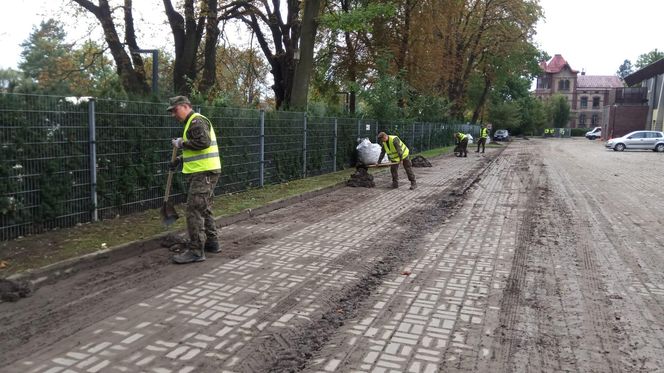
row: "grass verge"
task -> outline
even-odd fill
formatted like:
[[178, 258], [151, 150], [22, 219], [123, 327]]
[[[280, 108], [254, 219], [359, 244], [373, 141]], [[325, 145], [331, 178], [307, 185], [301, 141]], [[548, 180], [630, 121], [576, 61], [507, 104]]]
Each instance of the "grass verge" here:
[[[186, 228], [182, 205], [176, 207], [181, 217], [167, 229], [162, 223], [159, 208], [94, 223], [80, 224], [74, 227], [54, 230], [40, 234], [23, 237], [10, 241], [0, 242], [0, 279], [23, 271], [37, 269], [64, 260], [91, 253], [138, 240], [143, 240], [168, 231], [174, 232]], [[222, 195], [215, 198], [213, 212], [215, 217], [227, 216], [266, 205], [272, 202], [335, 185], [348, 179], [355, 170], [351, 168], [336, 172], [253, 189], [242, 192]], [[453, 146], [429, 150], [416, 154], [431, 158], [452, 152]], [[386, 172], [386, 170], [372, 170], [372, 172]]]

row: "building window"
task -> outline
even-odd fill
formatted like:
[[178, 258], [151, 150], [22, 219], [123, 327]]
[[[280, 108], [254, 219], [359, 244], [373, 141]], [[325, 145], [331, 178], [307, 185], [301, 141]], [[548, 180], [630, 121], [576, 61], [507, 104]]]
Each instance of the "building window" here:
[[581, 96], [580, 103], [580, 107], [583, 109], [588, 107], [588, 97], [584, 97], [586, 96], [582, 97]]
[[584, 114], [580, 114], [579, 117], [579, 125], [581, 126], [585, 126], [586, 122], [586, 115]]
[[549, 89], [549, 78], [545, 76], [546, 77], [540, 77], [538, 80], [538, 88], [541, 89]]
[[600, 106], [600, 97], [596, 97], [598, 96], [594, 97], [593, 98], [593, 104], [592, 108], [594, 109], [598, 109]]
[[570, 85], [569, 80], [565, 79], [566, 80], [559, 80], [558, 83], [558, 90], [561, 91], [568, 91]]
[[593, 114], [591, 120], [591, 124], [594, 126], [598, 126], [599, 122], [599, 115], [597, 114]]

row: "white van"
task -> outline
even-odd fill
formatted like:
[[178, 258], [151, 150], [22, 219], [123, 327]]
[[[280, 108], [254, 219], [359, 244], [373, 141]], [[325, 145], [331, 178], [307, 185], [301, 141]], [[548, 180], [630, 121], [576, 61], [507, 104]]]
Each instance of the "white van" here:
[[601, 138], [601, 127], [595, 127], [590, 131], [586, 132], [585, 137], [591, 140], [594, 140], [598, 138]]

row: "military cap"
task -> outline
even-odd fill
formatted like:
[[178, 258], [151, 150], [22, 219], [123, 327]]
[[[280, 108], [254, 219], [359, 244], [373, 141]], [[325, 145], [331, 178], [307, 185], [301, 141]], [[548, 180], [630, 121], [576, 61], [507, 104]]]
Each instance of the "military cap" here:
[[187, 97], [183, 96], [174, 96], [176, 97], [171, 97], [169, 100], [169, 107], [165, 110], [169, 111], [173, 110], [177, 105], [187, 104], [187, 105], [191, 106], [191, 103]]

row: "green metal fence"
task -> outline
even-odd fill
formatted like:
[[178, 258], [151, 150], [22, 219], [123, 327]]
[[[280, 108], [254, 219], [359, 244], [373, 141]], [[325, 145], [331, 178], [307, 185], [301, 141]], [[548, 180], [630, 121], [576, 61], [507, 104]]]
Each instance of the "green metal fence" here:
[[[160, 103], [13, 94], [0, 94], [0, 240], [12, 239], [18, 236], [117, 216], [161, 206], [171, 150], [170, 139], [182, 135], [182, 126], [165, 111], [166, 103]], [[312, 117], [296, 112], [280, 112], [203, 106], [194, 108], [211, 119], [217, 133], [223, 165], [222, 178], [214, 193], [221, 194], [337, 171], [351, 165], [358, 139], [367, 137], [374, 141], [379, 131], [398, 134], [414, 152], [450, 145], [455, 130], [477, 135], [479, 127], [467, 124], [380, 122], [371, 119]], [[177, 203], [185, 200], [185, 186], [179, 173], [173, 185], [172, 197]]]

